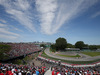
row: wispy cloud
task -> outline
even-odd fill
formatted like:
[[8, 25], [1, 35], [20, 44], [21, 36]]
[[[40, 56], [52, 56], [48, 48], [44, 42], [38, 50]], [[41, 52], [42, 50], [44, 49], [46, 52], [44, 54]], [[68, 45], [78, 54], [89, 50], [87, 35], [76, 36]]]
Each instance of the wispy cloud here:
[[51, 34], [55, 32], [52, 32], [52, 23], [55, 17], [55, 13], [57, 8], [57, 0], [36, 0], [36, 4], [37, 10], [38, 10], [40, 15], [39, 14], [41, 23], [40, 26], [41, 24], [41, 29], [43, 33], [47, 34]]
[[8, 38], [13, 39], [20, 37], [20, 35], [16, 33], [10, 31], [8, 26], [5, 24], [0, 23], [0, 38], [7, 38], [10, 39]]
[[100, 16], [100, 11], [97, 12], [90, 17], [93, 18]]
[[1, 19], [0, 18], [0, 22], [5, 23], [7, 23], [5, 20]]
[[[10, 14], [9, 16], [17, 21], [27, 29], [32, 31], [35, 32], [37, 31], [35, 27], [40, 27], [35, 25], [38, 25], [39, 23], [35, 24], [34, 21], [35, 20], [39, 20], [38, 22], [40, 21], [40, 24], [41, 32], [45, 34], [50, 35], [57, 33], [61, 27], [61, 26], [70, 21], [74, 18], [78, 16], [84, 12], [90, 7], [94, 5], [95, 3], [99, 1], [100, 0], [35, 0], [35, 5], [37, 6], [34, 6], [34, 2], [31, 0], [0, 0], [0, 5], [2, 5], [5, 9], [6, 13]], [[38, 10], [36, 11], [31, 11], [35, 9], [36, 9]]]
[[0, 27], [6, 27], [7, 25], [0, 23]]
[[12, 35], [16, 36], [20, 36], [18, 34], [11, 32], [4, 28], [0, 28], [0, 33]]
[[8, 39], [12, 39], [11, 40], [18, 38], [16, 36], [8, 35], [10, 36], [3, 34], [0, 33], [0, 38]]
[[41, 29], [43, 33], [51, 35], [52, 34], [56, 33], [66, 21], [67, 24], [67, 22], [72, 20], [74, 18], [78, 16], [84, 12], [90, 7], [95, 4], [98, 0], [91, 0], [93, 1], [89, 0], [36, 0], [36, 6], [38, 11], [40, 15]]
[[31, 7], [31, 2], [28, 0], [0, 0], [0, 5], [4, 6], [6, 12], [11, 15], [11, 17], [17, 21], [27, 29], [32, 31], [35, 32], [37, 31], [35, 29], [34, 26], [32, 19], [33, 17], [31, 12], [30, 14], [30, 10], [32, 10]]

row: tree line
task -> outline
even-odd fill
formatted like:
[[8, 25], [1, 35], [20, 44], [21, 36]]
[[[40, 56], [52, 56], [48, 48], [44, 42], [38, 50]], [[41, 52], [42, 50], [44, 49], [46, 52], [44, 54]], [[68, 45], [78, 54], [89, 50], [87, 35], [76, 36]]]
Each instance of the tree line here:
[[67, 40], [65, 38], [61, 38], [61, 37], [57, 39], [56, 38], [56, 43], [51, 45], [51, 48], [57, 50], [65, 50], [65, 48], [79, 48], [80, 50], [85, 49], [96, 50], [100, 48], [100, 45], [90, 45], [86, 44], [82, 41], [77, 41], [73, 46], [71, 43], [67, 43]]
[[11, 46], [9, 45], [0, 44], [0, 60], [3, 59], [1, 60], [6, 59], [9, 57], [7, 53], [11, 50]]

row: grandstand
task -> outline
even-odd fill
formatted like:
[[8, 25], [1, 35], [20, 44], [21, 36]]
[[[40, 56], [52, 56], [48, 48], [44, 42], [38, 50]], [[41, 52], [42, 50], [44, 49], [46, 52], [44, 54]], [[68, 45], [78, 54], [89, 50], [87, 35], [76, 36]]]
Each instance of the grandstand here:
[[1, 43], [4, 44], [12, 46], [11, 47], [11, 48], [10, 52], [6, 53], [8, 54], [10, 59], [22, 56], [25, 56], [32, 53], [36, 52], [41, 51], [41, 48], [33, 43]]

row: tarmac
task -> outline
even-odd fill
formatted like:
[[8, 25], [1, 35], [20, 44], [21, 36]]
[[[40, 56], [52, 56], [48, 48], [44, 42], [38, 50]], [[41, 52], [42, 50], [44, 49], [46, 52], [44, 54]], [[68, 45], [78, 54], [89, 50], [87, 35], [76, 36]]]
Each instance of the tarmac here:
[[68, 60], [72, 61], [70, 60], [75, 61], [90, 61], [98, 59], [100, 59], [100, 56], [97, 56], [93, 57], [80, 53], [78, 54], [82, 57], [77, 58], [79, 57], [72, 57], [74, 58], [68, 57], [64, 57], [58, 56], [54, 53], [52, 53], [48, 50], [50, 49], [49, 48], [45, 49], [45, 53], [49, 56], [55, 58], [66, 60]]

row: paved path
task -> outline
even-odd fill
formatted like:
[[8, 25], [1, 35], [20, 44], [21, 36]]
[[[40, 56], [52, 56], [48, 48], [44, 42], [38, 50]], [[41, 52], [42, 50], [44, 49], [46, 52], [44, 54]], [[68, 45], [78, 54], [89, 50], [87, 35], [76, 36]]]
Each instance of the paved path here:
[[45, 71], [47, 72], [43, 75], [52, 75], [51, 66], [48, 71]]
[[66, 60], [81, 61], [91, 61], [96, 59], [100, 59], [100, 56], [91, 57], [87, 55], [80, 53], [80, 56], [82, 57], [76, 58], [78, 57], [72, 58], [68, 57], [67, 59], [67, 57], [63, 57], [55, 55], [55, 54], [50, 52], [48, 47], [46, 50], [45, 48], [45, 53], [49, 56], [55, 58]]

